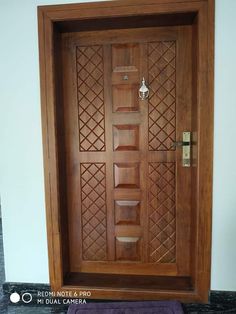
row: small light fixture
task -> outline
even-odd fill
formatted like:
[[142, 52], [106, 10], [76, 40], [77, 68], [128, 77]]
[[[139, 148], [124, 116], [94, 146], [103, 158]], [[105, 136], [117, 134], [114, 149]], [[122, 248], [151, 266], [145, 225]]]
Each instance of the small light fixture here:
[[146, 83], [144, 77], [143, 78], [141, 84], [141, 86], [139, 90], [139, 98], [142, 100], [146, 100], [148, 98], [149, 94], [149, 90], [147, 86], [146, 87]]

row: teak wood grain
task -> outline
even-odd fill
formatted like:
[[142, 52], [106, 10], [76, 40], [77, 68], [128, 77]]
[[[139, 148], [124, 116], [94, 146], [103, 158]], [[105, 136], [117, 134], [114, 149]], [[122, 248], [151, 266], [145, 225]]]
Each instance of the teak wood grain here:
[[[44, 152], [45, 180], [50, 281], [53, 290], [81, 291], [85, 288], [92, 292], [91, 298], [124, 299], [163, 299], [170, 298], [188, 301], [207, 301], [210, 282], [212, 169], [213, 126], [214, 0], [152, 0], [148, 1], [136, 0], [50, 6], [41, 6], [38, 10], [42, 116]], [[154, 77], [153, 68], [148, 66], [159, 49], [163, 50], [166, 44], [174, 56], [176, 76], [167, 85], [175, 82], [175, 120], [170, 112], [166, 113], [167, 125], [164, 129], [169, 135], [164, 139], [158, 132], [161, 122], [157, 123], [156, 108], [158, 102], [154, 99], [163, 92], [154, 83], [150, 83], [151, 96], [148, 101], [137, 101], [136, 97], [141, 77]], [[164, 258], [156, 250], [155, 243], [152, 256], [150, 225], [160, 220], [150, 220], [152, 210], [156, 211], [159, 201], [157, 184], [164, 184], [161, 177], [169, 182], [166, 191], [167, 195], [175, 195], [175, 209], [167, 215], [174, 215], [169, 236], [175, 245]], [[193, 137], [191, 168], [183, 168], [181, 164], [181, 149], [174, 150], [170, 144], [175, 140], [181, 140], [181, 133], [190, 129]], [[92, 229], [85, 229], [94, 222], [86, 217], [89, 209], [95, 218], [99, 208], [99, 222], [93, 230], [97, 230], [100, 249], [94, 255], [88, 235]], [[84, 86], [84, 68], [88, 75], [96, 71], [96, 84], [89, 87], [91, 77]], [[92, 197], [97, 194], [92, 210], [86, 196]], [[88, 60], [88, 48], [93, 50], [93, 61], [96, 67]], [[96, 94], [89, 100], [94, 105], [84, 108], [91, 92]], [[154, 196], [154, 203], [150, 204], [150, 198]], [[122, 78], [128, 74], [128, 82]], [[159, 111], [165, 104], [160, 103]]]
[[[79, 246], [84, 255], [75, 263], [71, 263], [71, 270], [83, 271], [90, 259], [91, 271], [95, 271], [95, 264], [98, 263], [97, 270], [103, 271], [101, 260], [122, 260], [122, 246], [123, 248], [123, 260], [128, 259], [128, 250], [136, 256], [136, 261], [146, 263], [154, 262], [167, 263], [177, 262], [176, 275], [185, 275], [189, 273], [190, 205], [191, 191], [187, 191], [189, 184], [187, 179], [191, 173], [181, 167], [181, 151], [173, 151], [173, 158], [166, 163], [159, 163], [160, 156], [164, 161], [177, 134], [180, 139], [183, 131], [191, 129], [190, 113], [191, 95], [191, 27], [168, 29], [164, 28], [148, 30], [141, 29], [132, 36], [132, 30], [123, 30], [118, 33], [96, 32], [96, 44], [90, 42], [86, 33], [79, 40], [77, 33], [64, 38], [65, 58], [72, 60], [77, 56], [78, 68], [75, 73], [73, 66], [66, 59], [63, 68], [65, 87], [79, 85], [78, 95], [82, 100], [76, 100], [76, 90], [65, 91], [64, 111], [74, 108], [70, 119], [65, 113], [65, 120], [74, 136], [66, 131], [66, 143], [70, 143], [66, 150], [71, 155], [67, 163], [73, 165], [68, 178], [68, 197], [73, 199], [67, 204], [71, 211], [70, 239], [69, 243], [72, 262]], [[125, 226], [115, 226], [115, 233], [111, 231], [114, 221], [116, 198], [112, 200], [109, 206], [102, 208], [99, 215], [97, 205], [98, 201], [96, 192], [91, 191], [81, 206], [75, 200], [79, 190], [74, 165], [81, 163], [83, 169], [83, 160], [87, 162], [90, 174], [94, 166], [95, 189], [97, 187], [98, 151], [100, 155], [99, 162], [105, 162], [108, 170], [113, 168], [113, 178], [106, 173], [106, 179], [111, 181], [105, 185], [112, 191], [106, 194], [113, 195], [113, 187], [120, 190], [120, 198], [132, 203], [137, 201], [130, 196], [134, 187], [137, 191], [140, 205], [137, 214], [142, 218], [132, 227], [127, 219]], [[177, 203], [168, 198], [163, 200], [164, 206], [159, 208], [159, 197], [163, 197], [165, 192], [172, 193], [176, 187], [165, 187], [170, 164], [173, 172], [175, 167], [175, 153], [179, 156], [177, 162], [178, 168], [172, 182], [177, 181]], [[138, 101], [138, 89], [142, 74], [149, 78], [151, 91], [149, 108], [151, 112], [149, 116], [147, 102]], [[124, 272], [144, 274], [144, 266], [132, 263], [132, 267], [123, 261], [122, 266], [106, 263], [106, 272]], [[147, 264], [148, 272], [168, 274], [169, 264], [164, 272], [165, 266]], [[106, 90], [113, 92], [110, 98], [103, 97], [101, 81], [102, 76], [107, 77]], [[111, 69], [106, 73], [106, 64], [102, 69], [101, 62], [106, 49], [105, 60], [112, 60]], [[166, 192], [159, 191], [159, 195], [155, 198], [152, 193], [158, 193], [156, 181], [163, 171], [164, 176], [159, 186]], [[106, 224], [104, 219], [109, 220], [107, 235], [100, 238], [101, 224]], [[81, 169], [82, 193], [86, 193], [84, 186], [90, 189], [89, 181], [84, 182], [84, 173]], [[135, 88], [135, 98], [131, 100], [131, 104], [137, 103], [134, 107], [129, 106], [129, 90]], [[95, 123], [94, 104], [98, 102], [98, 124]], [[125, 44], [127, 35], [140, 43]], [[125, 92], [115, 93], [117, 86], [125, 86]], [[163, 100], [159, 101], [157, 95], [162, 88], [164, 92]], [[173, 97], [167, 92], [177, 80], [178, 85], [173, 87]], [[164, 62], [159, 70], [152, 61], [158, 60], [157, 64]], [[92, 201], [96, 209], [90, 209], [86, 203]], [[173, 65], [168, 64], [165, 71], [165, 55]], [[131, 237], [128, 244], [124, 242], [120, 237]], [[160, 130], [155, 120], [165, 123]], [[166, 139], [160, 139], [161, 132], [167, 132]], [[103, 118], [104, 108], [107, 116], [105, 128]], [[106, 256], [105, 250], [114, 252], [113, 256]], [[86, 131], [83, 121], [87, 116], [88, 120]], [[91, 223], [86, 219], [87, 215], [95, 220]], [[82, 227], [78, 228], [76, 221], [82, 221]], [[176, 208], [168, 208], [170, 200]], [[113, 158], [110, 166], [107, 162], [108, 157]], [[120, 112], [125, 112], [121, 124]], [[114, 117], [118, 118], [117, 123], [112, 125]], [[83, 151], [88, 151], [83, 158], [80, 156]], [[132, 210], [123, 206], [123, 212]], [[79, 114], [79, 131], [76, 127]], [[148, 187], [147, 181], [150, 174], [151, 180]], [[94, 75], [98, 75], [99, 81], [94, 80]], [[151, 216], [159, 216], [160, 222]], [[93, 87], [93, 92], [88, 88], [91, 83]], [[96, 64], [98, 73], [95, 72], [94, 64]], [[159, 79], [155, 74], [160, 70]], [[150, 205], [154, 200], [158, 205]], [[111, 47], [110, 37], [114, 39]], [[91, 75], [87, 72], [87, 68], [91, 70]], [[76, 102], [80, 102], [78, 111]], [[156, 228], [160, 231], [148, 231]], [[130, 256], [130, 261], [134, 261], [134, 257]], [[77, 232], [81, 229], [81, 237]], [[160, 78], [163, 83], [157, 83]], [[69, 180], [74, 180], [71, 186]], [[103, 99], [106, 107], [103, 108]], [[89, 102], [90, 97], [94, 103]], [[149, 193], [147, 189], [154, 190]], [[159, 118], [159, 112], [163, 112]], [[123, 76], [127, 77], [124, 82]], [[178, 52], [176, 45], [178, 41]], [[78, 242], [75, 246], [76, 238]], [[89, 233], [85, 229], [89, 229]]]

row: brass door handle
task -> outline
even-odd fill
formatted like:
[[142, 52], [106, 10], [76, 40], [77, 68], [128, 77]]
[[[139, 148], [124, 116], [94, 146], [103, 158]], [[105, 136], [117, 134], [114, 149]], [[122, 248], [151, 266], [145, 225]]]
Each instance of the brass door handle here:
[[181, 141], [179, 141], [173, 142], [172, 147], [182, 147], [182, 166], [185, 167], [190, 167], [191, 163], [191, 143], [192, 145], [191, 138], [191, 132], [183, 132], [182, 136], [183, 140]]
[[178, 147], [187, 146], [191, 145], [191, 142], [177, 141], [175, 142], [173, 142], [172, 147]]

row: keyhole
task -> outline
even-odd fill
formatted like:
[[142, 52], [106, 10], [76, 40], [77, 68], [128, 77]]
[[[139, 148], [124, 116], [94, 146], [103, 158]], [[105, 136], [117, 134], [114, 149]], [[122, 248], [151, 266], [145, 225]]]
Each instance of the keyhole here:
[[123, 78], [123, 80], [128, 80], [128, 75], [124, 75]]

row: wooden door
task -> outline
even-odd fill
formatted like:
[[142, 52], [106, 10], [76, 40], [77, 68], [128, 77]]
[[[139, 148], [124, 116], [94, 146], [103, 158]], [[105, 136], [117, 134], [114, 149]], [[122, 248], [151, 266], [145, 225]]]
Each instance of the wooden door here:
[[[68, 239], [70, 272], [141, 275], [190, 276], [192, 211], [191, 204], [194, 192], [191, 188], [192, 172], [190, 167], [182, 167], [182, 148], [177, 148], [172, 144], [176, 141], [181, 141], [183, 132], [192, 130], [192, 39], [190, 26], [141, 29], [117, 30], [64, 34], [62, 47], [64, 123], [65, 127], [67, 206], [69, 231]], [[143, 76], [150, 91], [148, 99], [140, 100], [138, 91]]]

